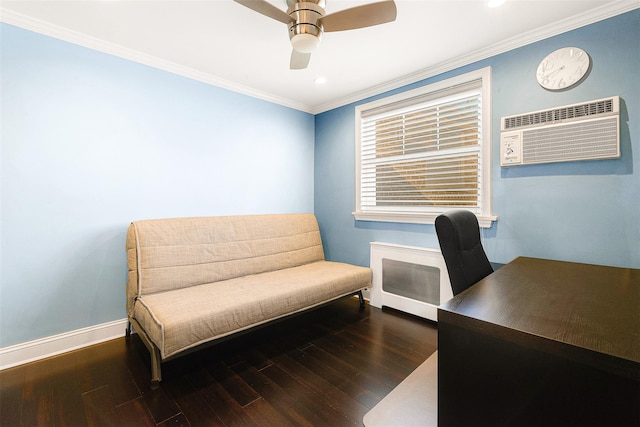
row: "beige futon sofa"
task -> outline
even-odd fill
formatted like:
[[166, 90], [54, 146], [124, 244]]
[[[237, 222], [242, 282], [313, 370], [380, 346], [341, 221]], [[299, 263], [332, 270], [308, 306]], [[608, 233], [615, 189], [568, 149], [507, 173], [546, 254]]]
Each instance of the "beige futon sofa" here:
[[316, 218], [310, 214], [281, 214], [146, 220], [133, 222], [128, 229], [126, 245], [128, 257], [127, 307], [129, 323], [127, 338], [133, 327], [151, 353], [152, 383], [156, 387], [161, 379], [161, 362], [206, 343], [349, 295], [358, 294], [363, 305], [362, 290], [371, 286], [371, 269], [344, 263], [325, 261], [321, 238]]

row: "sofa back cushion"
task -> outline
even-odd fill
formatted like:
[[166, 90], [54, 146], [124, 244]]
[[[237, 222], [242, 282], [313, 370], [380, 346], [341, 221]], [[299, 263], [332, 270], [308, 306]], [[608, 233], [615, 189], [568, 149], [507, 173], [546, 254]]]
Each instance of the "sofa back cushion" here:
[[128, 307], [132, 303], [131, 299], [136, 296], [220, 281], [248, 275], [292, 267], [325, 259], [319, 229], [315, 216], [311, 214], [280, 214], [163, 219], [136, 221], [130, 225], [127, 236], [127, 245], [129, 276], [127, 289]]

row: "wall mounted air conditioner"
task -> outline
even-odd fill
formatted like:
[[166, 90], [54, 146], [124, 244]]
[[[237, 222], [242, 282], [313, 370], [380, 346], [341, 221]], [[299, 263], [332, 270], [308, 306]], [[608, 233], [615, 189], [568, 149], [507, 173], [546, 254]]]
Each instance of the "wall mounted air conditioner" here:
[[619, 129], [619, 96], [613, 96], [608, 98], [501, 118], [500, 159], [501, 166], [510, 166], [570, 161], [620, 158]]

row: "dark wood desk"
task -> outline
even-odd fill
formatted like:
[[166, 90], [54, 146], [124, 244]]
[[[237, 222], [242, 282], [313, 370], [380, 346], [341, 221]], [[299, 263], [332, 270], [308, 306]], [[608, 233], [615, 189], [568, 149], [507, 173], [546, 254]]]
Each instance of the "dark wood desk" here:
[[438, 418], [440, 426], [494, 426], [505, 425], [524, 426], [577, 425], [614, 426], [627, 425], [640, 426], [640, 270], [563, 262], [520, 257], [508, 264], [441, 306], [438, 311]]

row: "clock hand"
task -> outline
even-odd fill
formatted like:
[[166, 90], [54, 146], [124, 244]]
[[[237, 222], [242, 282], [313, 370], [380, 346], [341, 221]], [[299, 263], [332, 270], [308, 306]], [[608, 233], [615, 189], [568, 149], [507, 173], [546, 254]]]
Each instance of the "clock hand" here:
[[546, 78], [548, 78], [556, 74], [561, 71], [566, 67], [564, 65], [558, 69], [551, 72], [545, 75]]

